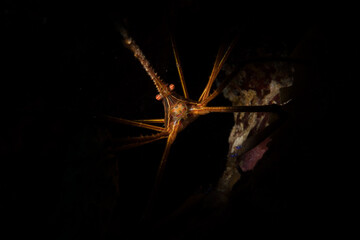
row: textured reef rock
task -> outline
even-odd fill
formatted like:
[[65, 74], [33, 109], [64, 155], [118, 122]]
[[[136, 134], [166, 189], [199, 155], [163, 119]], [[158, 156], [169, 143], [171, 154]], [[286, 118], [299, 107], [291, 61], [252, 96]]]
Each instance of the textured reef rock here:
[[[238, 215], [239, 211], [243, 214], [247, 209], [246, 205], [247, 201], [242, 201], [234, 200], [239, 193], [239, 188], [233, 187], [235, 183], [239, 183], [240, 175], [244, 172], [252, 170], [267, 151], [269, 147], [267, 146], [272, 140], [271, 131], [267, 131], [278, 121], [279, 117], [274, 113], [259, 113], [251, 112], [247, 113], [241, 112], [234, 114], [235, 123], [229, 137], [229, 151], [226, 166], [222, 176], [219, 180], [217, 186], [209, 192], [205, 193], [197, 193], [191, 196], [174, 212], [169, 216], [156, 228], [156, 234], [164, 229], [168, 229], [163, 235], [179, 234], [178, 239], [188, 239], [188, 236], [209, 236], [213, 237], [213, 233], [219, 233], [222, 238], [227, 231], [231, 232], [231, 226], [236, 227], [241, 226], [236, 223], [247, 221], [246, 216], [243, 220], [239, 220], [244, 215]], [[231, 80], [231, 81], [224, 91], [225, 97], [229, 99], [234, 106], [247, 106], [276, 104], [280, 104], [287, 101], [280, 90], [291, 86], [293, 82], [293, 69], [291, 63], [268, 61], [266, 62], [248, 64], [239, 71]], [[224, 67], [225, 75], [229, 76], [236, 70], [236, 66], [228, 65]], [[252, 225], [250, 220], [248, 226]], [[206, 237], [200, 239], [209, 239]], [[262, 134], [265, 132], [269, 134]]]
[[[283, 61], [258, 62], [246, 65], [231, 81], [224, 91], [224, 96], [231, 101], [233, 106], [252, 106], [259, 105], [280, 104], [284, 102], [280, 93], [281, 89], [292, 86], [293, 80], [293, 69], [290, 63]], [[257, 138], [257, 135], [273, 122], [275, 117], [273, 113], [260, 113], [252, 112], [248, 113], [240, 112], [234, 114], [234, 119], [235, 123], [229, 137], [229, 151], [225, 170], [218, 184], [217, 190], [226, 194], [230, 192], [233, 185], [240, 179], [240, 172], [251, 171], [267, 150], [267, 145], [271, 140], [271, 136], [264, 139]], [[225, 75], [229, 75], [235, 70], [235, 66], [228, 65], [224, 67]], [[253, 141], [253, 147], [249, 149], [249, 141]]]

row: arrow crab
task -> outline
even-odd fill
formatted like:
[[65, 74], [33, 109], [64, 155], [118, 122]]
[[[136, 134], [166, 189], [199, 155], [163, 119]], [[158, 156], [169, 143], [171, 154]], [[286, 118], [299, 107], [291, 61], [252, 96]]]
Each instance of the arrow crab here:
[[[282, 113], [282, 105], [275, 102], [259, 102], [255, 106], [250, 103], [245, 103], [241, 105], [227, 106], [208, 106], [209, 103], [227, 88], [229, 84], [240, 71], [236, 70], [226, 76], [224, 80], [213, 90], [214, 83], [234, 47], [236, 43], [236, 38], [226, 47], [221, 47], [218, 51], [209, 79], [200, 97], [196, 100], [190, 98], [182, 69], [178, 52], [176, 47], [175, 40], [171, 39], [173, 52], [180, 81], [182, 90], [182, 95], [175, 92], [175, 87], [173, 83], [169, 84], [162, 80], [155, 71], [135, 41], [123, 27], [119, 29], [122, 36], [125, 47], [130, 50], [149, 76], [156, 88], [158, 93], [155, 98], [163, 103], [164, 111], [164, 118], [134, 120], [130, 120], [118, 117], [106, 115], [104, 118], [112, 122], [123, 124], [155, 131], [156, 133], [150, 135], [135, 137], [130, 137], [124, 140], [120, 150], [136, 147], [157, 141], [162, 139], [166, 139], [166, 144], [157, 171], [154, 186], [151, 194], [147, 212], [149, 212], [153, 204], [154, 199], [157, 194], [159, 185], [163, 176], [165, 165], [169, 156], [170, 150], [179, 133], [200, 116], [212, 113], [264, 113], [269, 112], [278, 114]], [[231, 153], [229, 158], [233, 159], [238, 156], [246, 152], [261, 142], [262, 138], [250, 144], [239, 145], [233, 146], [237, 153]], [[230, 180], [224, 180], [229, 178], [228, 174], [225, 170], [222, 183]], [[223, 184], [220, 183], [218, 189], [224, 189]], [[247, 61], [242, 64], [247, 64]]]

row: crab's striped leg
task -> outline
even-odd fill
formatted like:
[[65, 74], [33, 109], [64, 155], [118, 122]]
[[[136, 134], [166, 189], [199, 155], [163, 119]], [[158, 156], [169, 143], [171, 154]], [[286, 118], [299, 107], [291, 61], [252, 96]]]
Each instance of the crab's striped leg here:
[[222, 82], [221, 83], [216, 90], [215, 90], [206, 98], [201, 101], [201, 103], [204, 107], [205, 106], [216, 97], [221, 93], [230, 81], [231, 79], [232, 78], [228, 77]]
[[169, 134], [167, 140], [166, 146], [162, 156], [162, 158], [159, 165], [156, 177], [155, 185], [158, 185], [161, 181], [163, 172], [168, 156], [171, 146], [175, 140], [178, 132], [179, 127], [181, 126], [181, 122], [180, 121], [176, 123], [175, 123], [173, 128], [171, 132]]
[[163, 119], [142, 119], [140, 120], [134, 120], [135, 122], [146, 123], [156, 123], [161, 124], [165, 123], [165, 120]]
[[[103, 118], [109, 121], [133, 126], [138, 127], [144, 128], [160, 132], [164, 132], [166, 131], [165, 128], [158, 126], [152, 125], [147, 123], [143, 123], [147, 120], [136, 120], [138, 121], [129, 120], [121, 118], [105, 115], [104, 114]], [[157, 119], [150, 119], [149, 121], [155, 122], [159, 122], [161, 120]], [[164, 122], [164, 119], [162, 119], [162, 122]]]
[[[238, 39], [235, 39], [226, 50], [225, 53], [223, 49], [219, 49], [213, 68], [207, 84], [199, 99], [199, 102], [201, 102], [207, 98], [209, 96], [213, 83], [215, 80], [225, 62], [234, 46], [237, 40]], [[223, 54], [221, 53], [224, 52]]]
[[271, 104], [273, 105], [250, 106], [239, 106], [219, 107], [202, 107], [197, 109], [193, 109], [190, 111], [194, 114], [202, 115], [214, 112], [227, 112], [231, 113], [236, 112], [281, 112], [281, 106], [276, 104]]
[[173, 38], [174, 37], [171, 37], [172, 47], [173, 50], [176, 63], [176, 66], [178, 71], [181, 84], [185, 99], [189, 99], [189, 96], [185, 81], [182, 69], [180, 62], [180, 60], [176, 46], [175, 41]]
[[169, 133], [165, 132], [155, 134], [146, 136], [133, 137], [125, 138], [114, 140], [115, 145], [119, 145], [121, 146], [112, 148], [113, 151], [119, 151], [137, 147], [143, 145], [154, 142], [155, 141], [167, 138]]
[[155, 180], [154, 186], [151, 193], [148, 204], [143, 217], [146, 218], [150, 215], [152, 210], [155, 199], [157, 195], [159, 186], [161, 182], [163, 175], [163, 174], [168, 157], [170, 150], [171, 147], [176, 138], [180, 125], [181, 127], [181, 122], [177, 122], [172, 130], [169, 134], [167, 138], [167, 142], [158, 168]]

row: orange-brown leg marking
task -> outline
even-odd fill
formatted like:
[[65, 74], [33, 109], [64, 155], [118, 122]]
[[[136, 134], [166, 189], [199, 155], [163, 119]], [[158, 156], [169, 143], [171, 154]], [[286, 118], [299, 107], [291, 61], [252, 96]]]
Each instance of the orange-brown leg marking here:
[[148, 124], [142, 122], [129, 120], [116, 117], [110, 116], [103, 116], [105, 119], [110, 121], [122, 124], [130, 125], [132, 126], [144, 128], [160, 132], [164, 132], [165, 130], [165, 128]]
[[145, 218], [149, 216], [151, 213], [153, 206], [154, 201], [157, 195], [158, 189], [162, 179], [165, 167], [171, 147], [176, 138], [180, 124], [179, 122], [173, 129], [173, 131], [169, 134], [165, 148], [158, 168], [154, 185], [153, 189], [151, 193], [147, 208], [144, 215]]
[[168, 137], [168, 133], [157, 133], [157, 134], [146, 136], [132, 137], [115, 140], [116, 144], [120, 144], [121, 146], [113, 148], [114, 151], [119, 151], [128, 149], [136, 147], [143, 145], [159, 140], [164, 139]]
[[252, 106], [240, 106], [220, 107], [203, 107], [199, 109], [193, 110], [192, 109], [192, 113], [201, 115], [206, 114], [213, 112], [227, 112], [231, 113], [236, 112], [280, 112], [281, 110], [281, 106], [279, 105], [274, 104], [272, 105]]
[[[226, 50], [222, 55], [222, 49], [220, 49], [217, 55], [211, 74], [209, 78], [209, 80], [204, 90], [199, 99], [199, 102], [201, 102], [208, 97], [212, 86], [214, 81], [219, 73], [222, 67], [229, 55], [231, 51], [235, 45], [237, 39], [235, 39]], [[222, 56], [220, 59], [221, 54]]]
[[185, 99], [189, 99], [189, 96], [185, 81], [181, 65], [180, 60], [176, 46], [175, 41], [173, 38], [174, 37], [171, 37], [172, 47], [174, 54], [175, 59], [177, 68], [178, 71], [181, 84]]
[[165, 123], [165, 120], [163, 119], [142, 119], [140, 120], [134, 120], [135, 122], [148, 123]]

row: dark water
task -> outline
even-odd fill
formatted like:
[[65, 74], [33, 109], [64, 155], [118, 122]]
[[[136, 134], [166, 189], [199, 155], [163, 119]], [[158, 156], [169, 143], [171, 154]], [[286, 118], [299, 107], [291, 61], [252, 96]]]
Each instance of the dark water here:
[[[358, 48], [354, 45], [351, 13], [340, 21], [317, 9], [301, 9], [269, 7], [250, 7], [222, 1], [210, 4], [191, 1], [132, 3], [124, 4], [120, 1], [112, 4], [32, 2], [26, 3], [8, 1], [1, 10], [2, 52], [2, 75], [1, 100], [2, 112], [1, 157], [2, 215], [13, 234], [24, 233], [46, 234], [49, 238], [76, 239], [92, 238], [99, 239], [117, 238], [140, 230], [137, 224], [145, 207], [165, 141], [114, 154], [108, 151], [114, 139], [151, 133], [145, 131], [102, 121], [95, 117], [102, 113], [132, 119], [163, 117], [162, 105], [155, 100], [156, 91], [149, 78], [129, 51], [123, 47], [116, 26], [122, 21], [164, 81], [175, 84], [177, 91], [181, 91], [172, 54], [169, 31], [175, 36], [190, 96], [196, 99], [205, 85], [219, 46], [237, 33], [240, 37], [238, 45], [252, 52], [260, 46], [287, 46], [290, 53], [304, 38], [307, 43], [300, 54], [310, 58], [311, 77], [298, 84], [297, 90], [302, 98], [297, 103], [286, 142], [283, 147], [276, 148], [279, 153], [277, 165], [265, 166], [251, 176], [245, 176], [238, 205], [229, 219], [231, 228], [243, 224], [251, 226], [266, 225], [276, 218], [279, 226], [299, 225], [297, 216], [308, 217], [311, 225], [328, 218], [329, 212], [340, 211], [328, 198], [341, 199], [347, 197], [338, 173], [344, 171], [350, 160], [346, 155], [349, 139], [345, 137], [350, 113], [343, 104], [351, 103], [351, 94], [347, 92], [355, 77], [352, 58], [358, 54]], [[201, 117], [180, 134], [171, 151], [157, 207], [158, 216], [167, 215], [191, 195], [211, 188], [223, 171], [228, 148], [227, 139], [233, 124], [232, 114]], [[213, 105], [229, 105], [228, 101], [220, 97]]]

